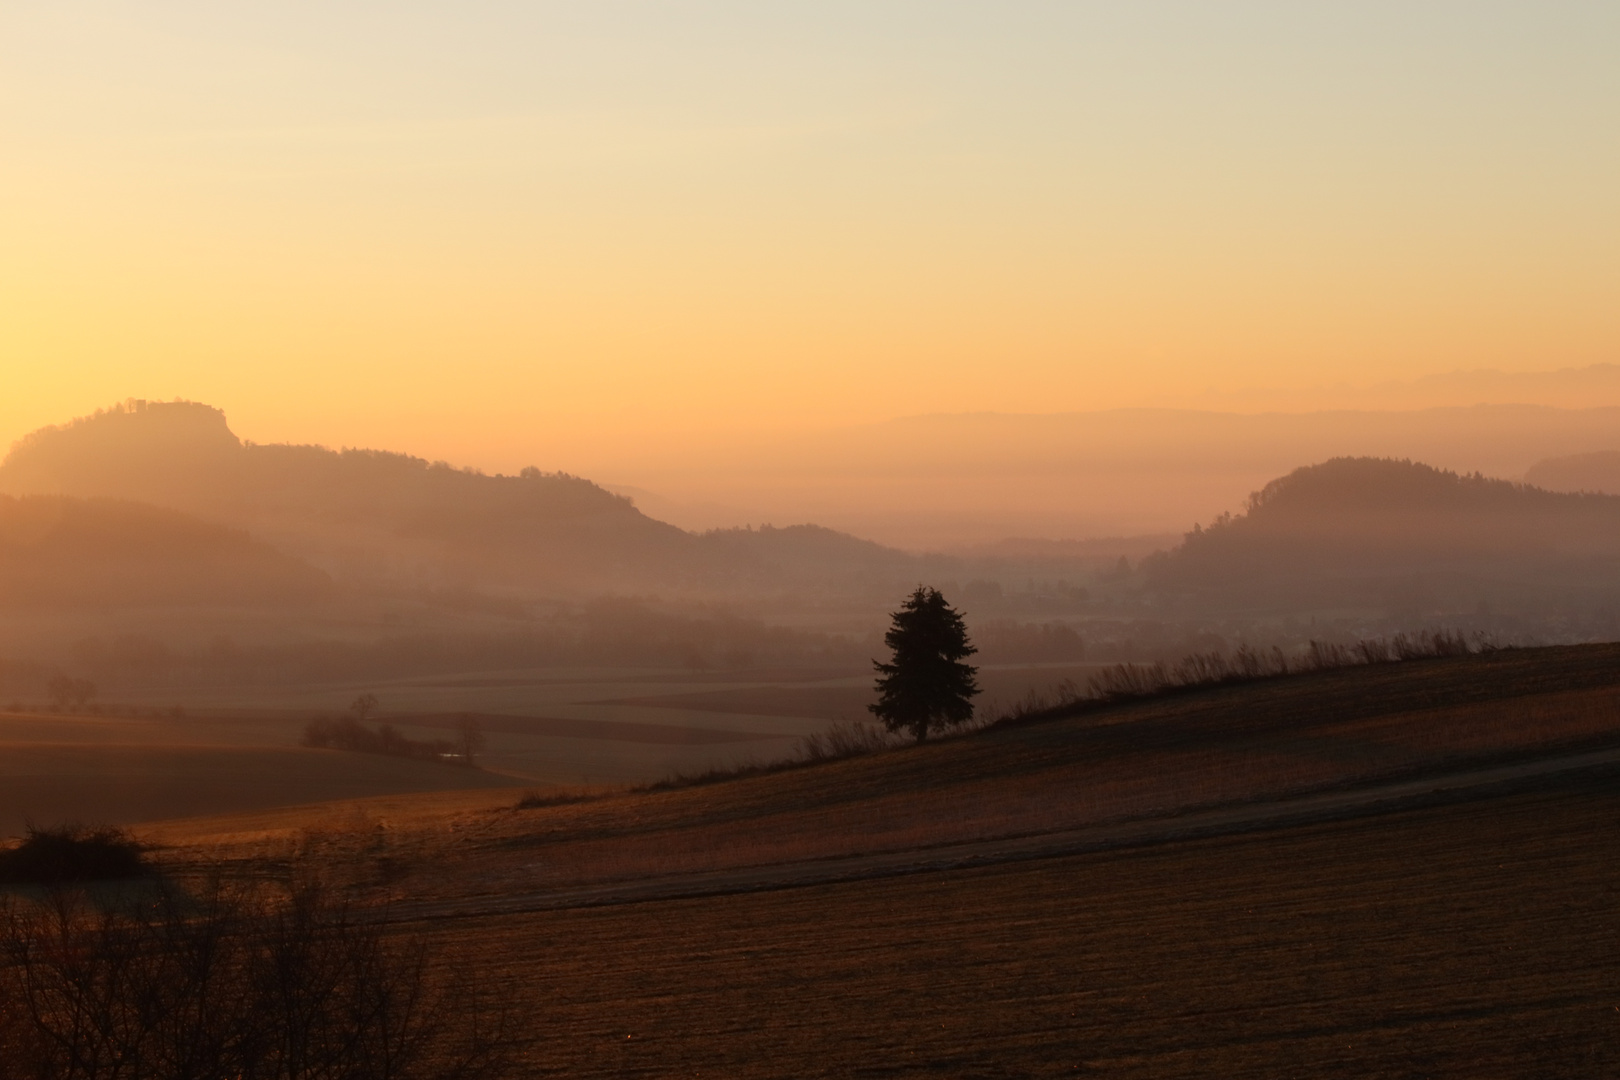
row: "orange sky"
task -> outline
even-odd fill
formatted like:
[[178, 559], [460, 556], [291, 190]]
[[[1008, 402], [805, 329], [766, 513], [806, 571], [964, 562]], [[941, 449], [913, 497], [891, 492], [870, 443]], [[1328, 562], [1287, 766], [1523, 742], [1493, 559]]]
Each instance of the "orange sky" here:
[[598, 5], [255, 4], [6, 5], [0, 24], [0, 440], [131, 396], [218, 404], [245, 438], [385, 446], [497, 468], [593, 466], [660, 452], [670, 432], [767, 433], [939, 411], [1057, 412], [1136, 404], [1333, 406], [1339, 389], [1462, 369], [1541, 371], [1620, 360], [1620, 9], [1605, 3], [1129, 4], [891, 4], [669, 5], [629, 1]]

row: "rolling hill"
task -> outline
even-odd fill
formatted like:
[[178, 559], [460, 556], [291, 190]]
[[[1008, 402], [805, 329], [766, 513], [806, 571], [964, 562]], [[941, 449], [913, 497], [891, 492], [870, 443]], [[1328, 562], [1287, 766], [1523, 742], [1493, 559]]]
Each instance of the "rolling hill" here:
[[1353, 607], [1440, 612], [1588, 606], [1620, 591], [1620, 496], [1556, 492], [1475, 475], [1461, 475], [1406, 460], [1341, 458], [1292, 471], [1252, 496], [1245, 512], [1193, 530], [1175, 549], [1143, 561], [1149, 585], [1168, 597], [1236, 610]]
[[150, 503], [231, 524], [346, 579], [365, 582], [453, 585], [577, 594], [650, 588], [707, 589], [831, 583], [848, 588], [915, 577], [914, 559], [897, 551], [815, 526], [723, 530], [697, 535], [647, 517], [628, 500], [582, 478], [528, 468], [516, 476], [492, 476], [395, 452], [242, 442], [230, 429], [222, 411], [195, 402], [132, 402], [59, 426], [44, 428], [19, 441], [0, 465], [0, 492], [118, 498]]
[[571, 1075], [890, 1076], [1609, 1076], [1620, 1060], [1614, 1017], [1617, 873], [1610, 839], [1620, 758], [1615, 645], [1519, 650], [1328, 671], [1045, 717], [960, 738], [746, 779], [666, 790], [571, 792], [493, 807], [487, 794], [411, 807], [400, 798], [148, 826], [164, 868], [184, 882], [224, 870], [251, 876], [298, 854], [324, 874], [388, 901], [390, 915], [481, 972], [533, 1023], [521, 1066]]

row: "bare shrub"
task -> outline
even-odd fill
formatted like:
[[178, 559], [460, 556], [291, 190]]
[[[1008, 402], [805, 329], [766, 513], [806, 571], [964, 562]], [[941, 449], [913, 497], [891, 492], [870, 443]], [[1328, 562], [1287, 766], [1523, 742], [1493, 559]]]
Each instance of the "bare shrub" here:
[[513, 808], [519, 810], [538, 809], [555, 806], [575, 804], [604, 798], [604, 793], [599, 790], [562, 789], [545, 792], [534, 790], [526, 791]]
[[1306, 669], [1317, 671], [1332, 670], [1349, 666], [1359, 661], [1359, 655], [1348, 645], [1311, 640], [1308, 646], [1305, 658]]
[[1439, 657], [1469, 655], [1473, 650], [1468, 641], [1461, 633], [1441, 630], [1416, 633], [1412, 635], [1398, 634], [1392, 639], [1391, 646], [1398, 659], [1405, 660]]
[[216, 1080], [391, 1080], [495, 1077], [506, 1070], [510, 1040], [506, 1026], [456, 979], [438, 977], [423, 940], [394, 932], [375, 913], [346, 904], [316, 885], [299, 886], [278, 900], [215, 884], [194, 897], [163, 890], [139, 904], [96, 910], [74, 892], [57, 891], [39, 906], [9, 905], [0, 919], [0, 1080]]
[[1033, 699], [1006, 712], [994, 723], [1015, 723], [1130, 700], [1139, 700], [1201, 688], [1275, 678], [1302, 671], [1328, 671], [1362, 665], [1469, 655], [1495, 651], [1502, 647], [1485, 636], [1471, 640], [1459, 632], [1441, 629], [1345, 644], [1312, 640], [1301, 657], [1291, 660], [1278, 647], [1262, 653], [1245, 644], [1229, 655], [1219, 651], [1192, 654], [1173, 664], [1117, 664], [1099, 670], [1090, 677], [1084, 695], [1073, 694], [1055, 704], [1041, 706]]
[[897, 740], [881, 728], [856, 721], [848, 723], [835, 723], [824, 731], [804, 736], [798, 741], [797, 759], [807, 763], [842, 759], [881, 751], [897, 745]]
[[767, 762], [753, 761], [730, 766], [718, 766], [699, 773], [674, 773], [661, 780], [631, 788], [635, 792], [653, 792], [700, 786], [756, 776], [766, 775], [893, 749], [902, 744], [903, 740], [876, 726], [854, 721], [847, 723], [835, 723], [825, 730], [801, 737], [790, 755], [781, 759]]
[[1360, 640], [1354, 647], [1358, 660], [1364, 664], [1388, 663], [1395, 658], [1393, 649], [1390, 642], [1384, 639]]
[[76, 825], [37, 827], [30, 825], [25, 838], [16, 846], [0, 852], [0, 883], [53, 885], [75, 882], [139, 877], [150, 873], [141, 844], [123, 830], [112, 828], [89, 829]]
[[306, 725], [300, 744], [308, 748], [329, 749], [440, 761], [454, 760], [458, 764], [472, 765], [472, 760], [465, 743], [459, 751], [457, 745], [447, 740], [422, 741], [410, 739], [386, 723], [374, 730], [351, 717], [317, 717]]
[[1065, 679], [1046, 691], [1031, 689], [1009, 709], [992, 707], [981, 710], [983, 718], [978, 726], [983, 727], [1007, 720], [1012, 720], [1044, 714], [1054, 710], [1072, 706], [1087, 699], [1086, 692], [1082, 691], [1072, 679]]

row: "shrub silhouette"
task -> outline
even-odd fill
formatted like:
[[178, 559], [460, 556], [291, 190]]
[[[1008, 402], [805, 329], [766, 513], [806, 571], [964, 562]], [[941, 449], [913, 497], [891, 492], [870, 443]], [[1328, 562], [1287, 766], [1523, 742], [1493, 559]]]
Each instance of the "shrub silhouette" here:
[[470, 1080], [500, 1075], [509, 1062], [506, 1023], [481, 1004], [475, 987], [440, 977], [421, 940], [395, 932], [373, 913], [339, 901], [319, 886], [301, 886], [279, 898], [214, 885], [194, 897], [172, 892], [117, 910], [93, 910], [76, 894], [58, 891], [45, 905], [0, 910], [0, 1080], [220, 1080], [407, 1080], [418, 1077]]
[[27, 835], [18, 847], [0, 852], [0, 883], [53, 885], [73, 882], [135, 878], [151, 872], [144, 859], [141, 845], [124, 831], [111, 828], [88, 830], [74, 824], [50, 828], [29, 827]]
[[[329, 718], [319, 717], [306, 724], [300, 745], [318, 749], [334, 749], [420, 759], [444, 761], [456, 755], [456, 745], [447, 740], [422, 741], [410, 739], [387, 723], [374, 730], [351, 717]], [[471, 758], [456, 758], [461, 764], [472, 765]]]
[[1067, 716], [1128, 701], [1164, 697], [1208, 688], [1360, 666], [1465, 656], [1492, 652], [1502, 647], [1482, 635], [1471, 641], [1457, 630], [1435, 629], [1385, 638], [1365, 639], [1348, 644], [1312, 640], [1302, 655], [1289, 658], [1279, 647], [1263, 652], [1243, 644], [1230, 654], [1219, 651], [1191, 654], [1174, 663], [1118, 664], [1099, 669], [1089, 678], [1084, 690], [1067, 681], [1059, 687], [1056, 702], [1037, 696], [995, 721], [1004, 724]]

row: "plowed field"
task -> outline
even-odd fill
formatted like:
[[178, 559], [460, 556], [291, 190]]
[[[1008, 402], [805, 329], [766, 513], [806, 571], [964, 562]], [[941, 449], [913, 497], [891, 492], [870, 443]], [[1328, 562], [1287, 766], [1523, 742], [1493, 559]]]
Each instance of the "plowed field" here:
[[1613, 831], [1620, 822], [1620, 784], [1614, 776], [1560, 784], [1556, 789], [1333, 825], [1117, 853], [749, 895], [449, 922], [437, 932], [452, 954], [477, 961], [533, 1026], [532, 1072], [570, 1076], [1297, 1077], [1591, 1078], [1620, 1076], [1620, 868]]

